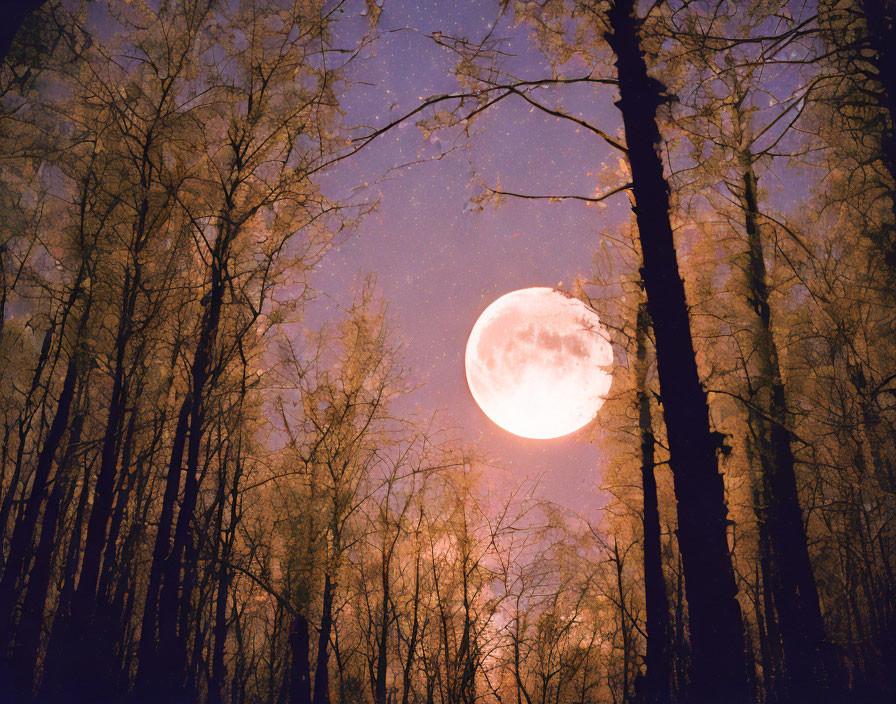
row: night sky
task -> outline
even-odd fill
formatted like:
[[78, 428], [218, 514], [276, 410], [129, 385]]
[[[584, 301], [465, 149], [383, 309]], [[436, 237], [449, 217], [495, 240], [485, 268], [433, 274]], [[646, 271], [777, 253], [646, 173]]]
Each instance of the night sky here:
[[[415, 117], [328, 173], [324, 185], [328, 195], [380, 201], [378, 210], [363, 221], [355, 235], [326, 257], [315, 274], [315, 285], [345, 306], [365, 275], [376, 274], [378, 291], [389, 303], [389, 315], [405, 346], [404, 353], [412, 380], [424, 384], [409, 400], [411, 409], [425, 417], [439, 411], [440, 422], [463, 440], [474, 444], [497, 465], [487, 470], [499, 484], [511, 470], [515, 479], [542, 475], [538, 495], [594, 517], [594, 510], [606, 501], [600, 492], [602, 454], [589, 440], [588, 428], [555, 441], [518, 438], [494, 425], [475, 404], [465, 381], [463, 357], [468, 334], [480, 313], [498, 296], [521, 287], [548, 286], [569, 290], [577, 273], [588, 274], [601, 231], [611, 231], [631, 215], [626, 195], [614, 196], [603, 209], [574, 201], [553, 202], [510, 199], [502, 207], [475, 212], [468, 203], [475, 194], [474, 171], [486, 184], [533, 194], [594, 194], [601, 165], [613, 168], [619, 157], [600, 140], [567, 123], [535, 111], [519, 98], [508, 98], [475, 120], [472, 140], [440, 134], [426, 141]], [[451, 70], [456, 56], [426, 36], [434, 32], [478, 40], [496, 19], [496, 2], [441, 0], [427, 3], [386, 2], [377, 29], [382, 33], [397, 29], [376, 42], [348, 74], [355, 84], [341, 102], [349, 124], [380, 126], [415, 107], [423, 97], [459, 89]], [[610, 89], [585, 85], [564, 88], [563, 106], [613, 134], [622, 125]], [[527, 26], [513, 27], [510, 17], [500, 20], [494, 36], [510, 39], [507, 67], [517, 76], [532, 78], [550, 76], [546, 61], [530, 40]], [[365, 28], [362, 6], [348, 6], [337, 31], [348, 39]], [[569, 66], [569, 75], [586, 75], [584, 66]], [[439, 161], [432, 158], [455, 147]], [[390, 170], [423, 159], [428, 161]]]

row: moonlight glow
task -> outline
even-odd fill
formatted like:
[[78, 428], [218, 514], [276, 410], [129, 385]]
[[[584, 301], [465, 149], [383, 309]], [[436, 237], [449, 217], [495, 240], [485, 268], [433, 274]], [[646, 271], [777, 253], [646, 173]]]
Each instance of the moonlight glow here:
[[566, 435], [582, 427], [591, 421], [602, 404], [611, 384], [612, 350], [606, 330], [601, 324], [596, 313], [581, 302], [549, 288], [527, 288], [506, 294], [489, 305], [474, 325], [466, 347], [465, 362], [467, 380], [473, 397], [488, 417], [505, 430], [527, 438], [544, 439]]

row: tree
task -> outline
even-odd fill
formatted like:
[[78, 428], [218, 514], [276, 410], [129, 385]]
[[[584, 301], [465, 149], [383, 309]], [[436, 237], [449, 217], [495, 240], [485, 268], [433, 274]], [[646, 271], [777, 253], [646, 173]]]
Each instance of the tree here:
[[[805, 697], [807, 701], [817, 699], [825, 676], [821, 658], [825, 634], [797, 488], [790, 413], [779, 361], [779, 349], [773, 329], [770, 283], [766, 265], [767, 232], [776, 228], [780, 220], [762, 215], [757, 169], [791, 152], [798, 153], [803, 145], [793, 144], [793, 134], [807, 97], [818, 82], [795, 74], [787, 61], [778, 66], [775, 56], [789, 50], [790, 61], [807, 53], [798, 43], [790, 25], [798, 26], [798, 17], [767, 39], [763, 37], [769, 18], [760, 6], [745, 19], [721, 2], [707, 8], [706, 18], [689, 18], [691, 24], [676, 31], [692, 71], [685, 73], [682, 100], [695, 124], [690, 129], [693, 159], [709, 174], [693, 186], [697, 199], [718, 200], [713, 209], [722, 214], [729, 200], [740, 208], [738, 235], [742, 240], [742, 254], [733, 260], [732, 267], [742, 279], [738, 288], [746, 304], [742, 312], [749, 332], [742, 346], [749, 350], [743, 364], [746, 381], [744, 404], [761, 472], [756, 493], [762, 559], [771, 559], [763, 584], [774, 592], [774, 601], [787, 668], [786, 698]], [[758, 71], [776, 71], [783, 95], [763, 104], [757, 83]], [[715, 199], [710, 183], [717, 179], [728, 193]], [[762, 86], [763, 97], [773, 89]], [[774, 42], [774, 51], [764, 48]]]

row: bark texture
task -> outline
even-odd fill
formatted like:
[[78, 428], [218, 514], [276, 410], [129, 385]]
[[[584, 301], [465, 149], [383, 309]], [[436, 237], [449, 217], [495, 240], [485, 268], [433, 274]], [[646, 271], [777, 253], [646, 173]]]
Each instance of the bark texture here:
[[727, 530], [728, 523], [723, 480], [718, 468], [717, 445], [710, 428], [706, 395], [698, 375], [683, 282], [680, 276], [669, 212], [669, 194], [658, 150], [660, 139], [655, 113], [662, 101], [662, 84], [649, 76], [640, 43], [640, 23], [632, 0], [619, 0], [609, 11], [610, 32], [606, 37], [617, 58], [620, 101], [632, 177], [636, 214], [643, 259], [642, 277], [655, 333], [659, 381], [667, 428], [678, 515], [679, 535], [688, 605], [692, 659], [692, 702], [745, 702], [748, 698], [744, 653], [744, 630], [729, 553]]

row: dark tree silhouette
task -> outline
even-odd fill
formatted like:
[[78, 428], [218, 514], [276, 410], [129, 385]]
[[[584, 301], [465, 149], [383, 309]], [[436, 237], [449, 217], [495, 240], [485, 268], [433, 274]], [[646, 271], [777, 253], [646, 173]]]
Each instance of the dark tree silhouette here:
[[620, 97], [619, 105], [624, 123], [643, 262], [642, 276], [656, 341], [657, 364], [678, 508], [679, 536], [688, 602], [693, 666], [693, 699], [706, 702], [747, 701], [743, 626], [729, 554], [726, 503], [716, 455], [718, 445], [710, 428], [706, 395], [698, 376], [683, 283], [680, 276], [669, 212], [669, 193], [659, 152], [660, 137], [655, 112], [664, 100], [662, 84], [648, 75], [639, 36], [639, 23], [633, 2], [615, 2], [608, 16], [610, 27], [607, 39], [616, 56]]

